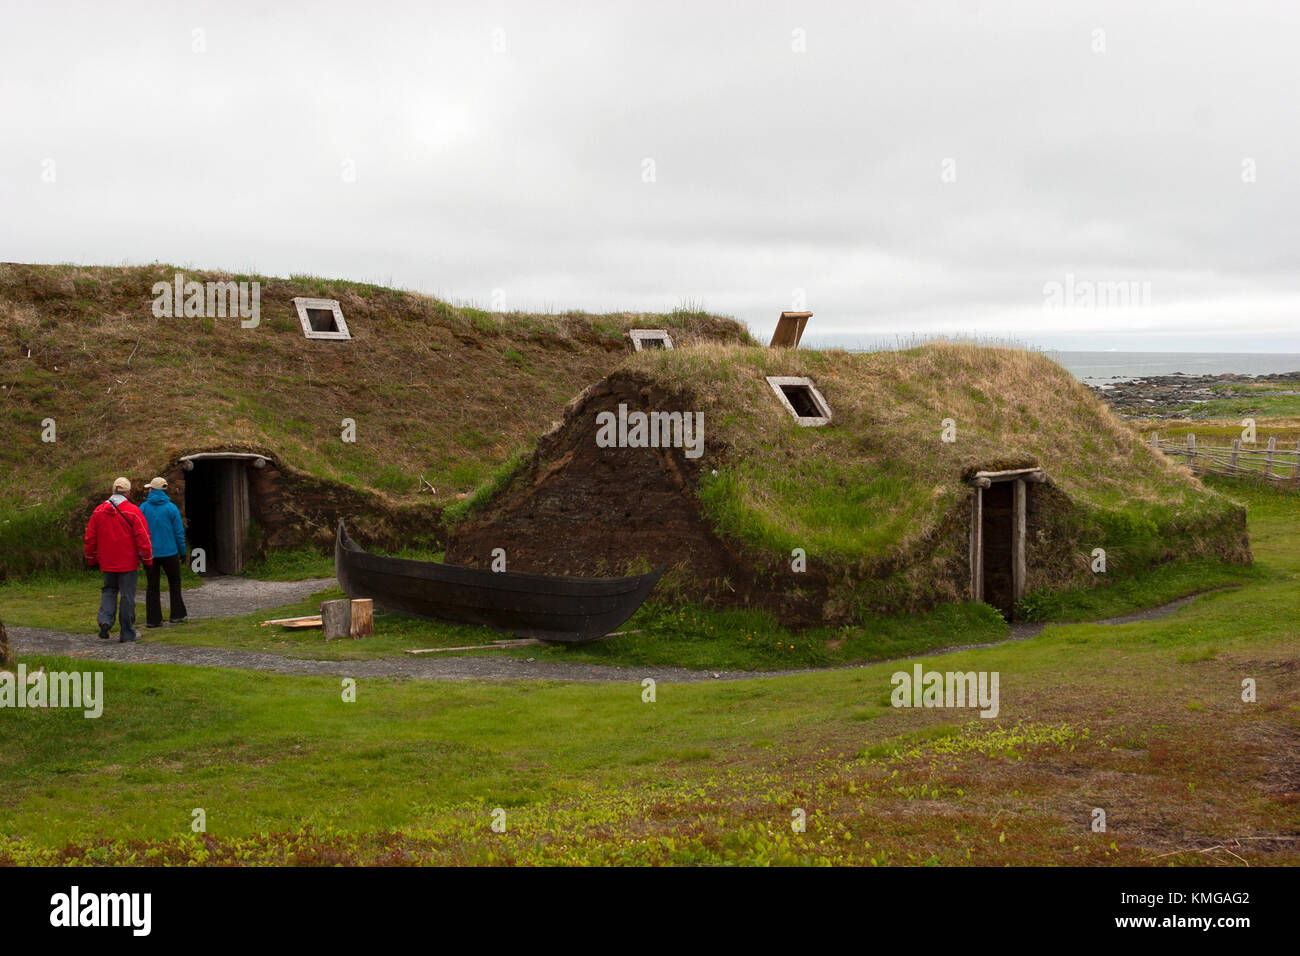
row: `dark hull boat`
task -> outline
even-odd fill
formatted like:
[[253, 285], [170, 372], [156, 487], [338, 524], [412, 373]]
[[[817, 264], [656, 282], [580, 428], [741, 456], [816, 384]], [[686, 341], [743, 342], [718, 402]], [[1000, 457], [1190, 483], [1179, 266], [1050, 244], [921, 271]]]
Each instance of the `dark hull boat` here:
[[599, 638], [622, 625], [647, 598], [664, 572], [662, 567], [645, 575], [617, 578], [579, 578], [515, 572], [497, 572], [431, 562], [381, 556], [367, 553], [352, 541], [340, 519], [336, 536], [335, 567], [338, 584], [350, 598], [370, 598], [386, 609], [432, 619], [490, 627], [549, 642], [582, 643]]

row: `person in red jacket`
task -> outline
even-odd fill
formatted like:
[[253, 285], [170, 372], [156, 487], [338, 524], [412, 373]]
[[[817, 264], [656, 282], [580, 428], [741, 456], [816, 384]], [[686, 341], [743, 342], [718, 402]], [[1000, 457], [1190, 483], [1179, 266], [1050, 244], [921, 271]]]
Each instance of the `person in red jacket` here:
[[135, 599], [138, 570], [142, 562], [145, 567], [152, 566], [152, 546], [146, 521], [139, 509], [127, 499], [132, 484], [126, 477], [114, 479], [111, 497], [96, 507], [89, 520], [85, 536], [85, 556], [89, 567], [98, 567], [103, 573], [100, 605], [97, 618], [100, 639], [109, 639], [115, 616], [120, 624], [120, 643], [134, 642], [138, 637], [135, 627]]

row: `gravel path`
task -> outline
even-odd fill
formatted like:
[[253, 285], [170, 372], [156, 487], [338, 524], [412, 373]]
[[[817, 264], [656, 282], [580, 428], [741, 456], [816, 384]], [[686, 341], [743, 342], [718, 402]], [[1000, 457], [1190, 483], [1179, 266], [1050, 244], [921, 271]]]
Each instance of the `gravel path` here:
[[[229, 648], [180, 646], [157, 642], [125, 644], [40, 628], [13, 626], [7, 630], [14, 650], [22, 654], [58, 655], [118, 662], [156, 662], [198, 666], [250, 669], [281, 674], [436, 680], [543, 680], [577, 682], [638, 682], [648, 677], [664, 683], [682, 683], [763, 678], [825, 671], [829, 668], [774, 671], [701, 671], [679, 668], [596, 665], [558, 661], [533, 661], [507, 656], [410, 656], [352, 661], [305, 660], [272, 653]], [[1042, 624], [1013, 624], [1011, 636], [1001, 641], [943, 648], [899, 660], [907, 660], [1031, 639], [1049, 625]], [[1120, 624], [1156, 619], [1179, 610], [1202, 595], [1198, 594], [1143, 611], [1091, 623]], [[259, 589], [275, 586], [298, 585], [301, 594], [279, 601], [296, 600], [332, 584], [332, 578], [300, 582], [247, 582]], [[235, 613], [246, 613], [253, 608], [241, 603]]]
[[305, 660], [272, 653], [228, 648], [180, 646], [154, 642], [126, 644], [38, 628], [9, 627], [11, 643], [22, 654], [60, 655], [121, 662], [157, 662], [201, 666], [251, 669], [282, 674], [446, 680], [516, 680], [520, 679], [603, 682], [638, 681], [648, 676], [659, 682], [689, 682], [722, 679], [730, 680], [772, 676], [791, 672], [694, 671], [682, 668], [605, 666], [554, 661], [530, 661], [513, 657], [410, 657], [348, 661]]
[[[264, 609], [282, 607], [334, 586], [335, 578], [325, 578], [283, 582], [260, 581], [230, 576], [207, 578], [201, 586], [184, 590], [183, 594], [188, 616], [192, 618], [203, 618], [236, 616]], [[164, 585], [161, 596], [163, 608], [169, 608], [169, 597]], [[143, 606], [144, 600], [143, 592], [139, 592], [138, 604]], [[142, 622], [144, 615], [138, 615]]]

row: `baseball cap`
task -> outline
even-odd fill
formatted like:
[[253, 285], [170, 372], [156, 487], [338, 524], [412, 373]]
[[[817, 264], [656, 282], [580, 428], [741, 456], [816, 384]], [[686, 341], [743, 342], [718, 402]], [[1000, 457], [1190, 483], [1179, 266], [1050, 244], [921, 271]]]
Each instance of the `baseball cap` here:
[[129, 479], [125, 477], [118, 477], [113, 482], [112, 488], [113, 492], [129, 493], [131, 489], [131, 483]]

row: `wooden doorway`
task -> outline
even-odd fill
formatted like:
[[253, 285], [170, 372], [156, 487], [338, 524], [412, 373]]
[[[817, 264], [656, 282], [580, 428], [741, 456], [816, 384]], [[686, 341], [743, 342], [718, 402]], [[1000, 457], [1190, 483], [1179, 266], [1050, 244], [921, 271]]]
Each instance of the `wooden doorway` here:
[[259, 455], [206, 453], [184, 458], [184, 508], [190, 548], [202, 548], [206, 556], [206, 573], [227, 575], [241, 573], [251, 556], [250, 531], [253, 512], [248, 469], [264, 464], [265, 460]]
[[1004, 472], [979, 472], [974, 476], [970, 533], [970, 591], [972, 600], [985, 602], [996, 608], [1009, 620], [1014, 619], [1016, 604], [1024, 597], [1027, 571], [1026, 526], [1030, 488], [1046, 479], [1039, 469], [1018, 469]]

